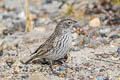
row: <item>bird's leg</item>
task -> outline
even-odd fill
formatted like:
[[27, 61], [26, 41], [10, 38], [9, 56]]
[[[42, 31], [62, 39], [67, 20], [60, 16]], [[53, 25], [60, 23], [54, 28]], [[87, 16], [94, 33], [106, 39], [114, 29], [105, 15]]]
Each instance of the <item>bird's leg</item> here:
[[52, 68], [53, 63], [54, 62], [50, 61], [50, 68], [52, 72], [54, 72], [53, 67]]
[[58, 75], [59, 75], [61, 74], [53, 70], [53, 61], [50, 61], [50, 68], [53, 74]]

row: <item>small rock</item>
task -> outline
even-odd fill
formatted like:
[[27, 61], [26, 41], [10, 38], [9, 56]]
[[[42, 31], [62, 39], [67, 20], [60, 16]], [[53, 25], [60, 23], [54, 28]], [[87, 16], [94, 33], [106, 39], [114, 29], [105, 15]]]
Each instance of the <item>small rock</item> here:
[[16, 31], [13, 29], [4, 29], [3, 31], [3, 35], [7, 35], [10, 34], [10, 35], [14, 33]]
[[109, 56], [109, 54], [105, 53], [100, 55], [103, 57], [101, 58], [108, 58]]
[[104, 70], [105, 69], [100, 69], [99, 72], [103, 72]]
[[46, 3], [52, 3], [52, 0], [45, 0]]
[[5, 14], [4, 14], [2, 18], [5, 19], [9, 18], [9, 15]]
[[117, 50], [118, 55], [120, 55], [120, 46]]
[[29, 77], [26, 73], [26, 75], [22, 75], [20, 76], [24, 79], [27, 79]]
[[98, 76], [97, 75], [96, 80], [104, 80], [104, 77], [102, 76]]
[[64, 78], [66, 76], [64, 74], [60, 74], [59, 76], [60, 78]]
[[107, 77], [103, 80], [110, 80], [109, 77]]
[[95, 78], [93, 77], [91, 78], [89, 79], [91, 80], [95, 80]]
[[76, 67], [76, 71], [78, 72], [82, 69], [80, 67]]
[[111, 35], [110, 37], [111, 39], [115, 39], [120, 38], [120, 36], [118, 35]]
[[66, 73], [71, 73], [72, 72], [68, 67], [66, 70]]
[[25, 72], [29, 72], [30, 70], [29, 66], [25, 66], [23, 70]]
[[117, 56], [114, 57], [113, 55], [111, 58], [111, 60], [115, 61], [113, 60], [118, 60], [120, 59], [115, 57]]
[[4, 49], [0, 48], [0, 56], [4, 55], [3, 54], [3, 50]]
[[100, 32], [101, 33], [107, 33], [111, 32], [111, 28], [103, 28], [105, 29], [101, 29]]
[[19, 66], [20, 69], [24, 68], [22, 67], [24, 66]]
[[21, 20], [26, 20], [25, 12], [22, 12], [18, 14], [18, 18], [23, 19]]
[[59, 71], [65, 71], [67, 69], [63, 66], [60, 66], [59, 69]]
[[103, 39], [103, 37], [107, 37], [108, 36], [104, 33], [101, 33], [100, 35]]
[[99, 27], [101, 23], [100, 24], [100, 19], [99, 18], [95, 18], [93, 19], [89, 22], [89, 26], [95, 28], [95, 27]]
[[74, 78], [70, 78], [72, 79], [68, 79], [70, 80], [74, 80]]

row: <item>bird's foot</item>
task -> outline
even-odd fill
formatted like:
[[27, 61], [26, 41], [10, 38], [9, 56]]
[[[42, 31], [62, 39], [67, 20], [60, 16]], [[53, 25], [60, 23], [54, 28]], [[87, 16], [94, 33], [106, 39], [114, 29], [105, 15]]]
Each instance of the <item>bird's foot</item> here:
[[63, 64], [67, 61], [68, 57], [67, 55], [63, 58], [61, 58], [53, 62], [56, 64], [62, 65]]

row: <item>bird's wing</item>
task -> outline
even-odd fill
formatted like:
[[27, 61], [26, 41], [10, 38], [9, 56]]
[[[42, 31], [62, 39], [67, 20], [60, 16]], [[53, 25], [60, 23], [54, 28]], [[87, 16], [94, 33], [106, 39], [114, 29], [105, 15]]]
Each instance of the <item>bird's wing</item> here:
[[50, 43], [46, 42], [48, 43], [44, 43], [41, 45], [40, 46], [35, 52], [30, 55], [34, 55], [39, 56], [45, 55], [43, 54], [46, 53], [50, 51], [53, 47], [53, 45], [54, 44]]
[[[36, 53], [36, 56], [41, 56], [45, 53], [49, 52], [51, 50], [56, 47], [57, 43], [56, 42], [58, 42], [59, 38], [58, 40], [56, 36], [55, 38], [55, 33], [54, 33], [41, 45], [40, 46], [35, 52], [30, 55], [34, 55], [33, 54], [35, 55]], [[57, 40], [58, 41], [56, 41], [56, 40]]]

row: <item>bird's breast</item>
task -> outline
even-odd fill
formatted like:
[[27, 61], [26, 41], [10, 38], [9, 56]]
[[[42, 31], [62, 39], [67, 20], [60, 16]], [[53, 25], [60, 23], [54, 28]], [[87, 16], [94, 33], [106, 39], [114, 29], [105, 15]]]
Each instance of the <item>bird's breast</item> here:
[[47, 59], [56, 60], [57, 60], [64, 57], [69, 51], [71, 47], [72, 43], [72, 34], [70, 33], [65, 33], [67, 34], [63, 34], [57, 37], [56, 38], [53, 45], [54, 47], [50, 52], [45, 55]]
[[56, 46], [60, 48], [65, 48], [69, 47], [67, 48], [71, 47], [72, 41], [72, 34], [70, 33], [64, 33], [66, 34], [62, 34], [59, 38], [59, 40], [55, 43], [57, 43]]

